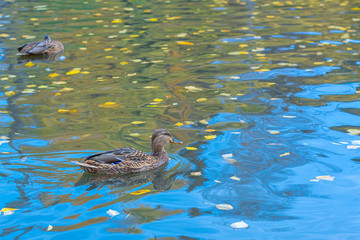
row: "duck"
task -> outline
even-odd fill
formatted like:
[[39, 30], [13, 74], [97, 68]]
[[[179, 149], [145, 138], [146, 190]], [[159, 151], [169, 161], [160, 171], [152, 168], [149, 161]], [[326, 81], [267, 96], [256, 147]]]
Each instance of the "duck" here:
[[52, 41], [49, 35], [44, 35], [42, 41], [38, 42], [34, 42], [28, 43], [16, 49], [20, 52], [16, 55], [34, 55], [51, 54], [55, 54], [60, 53], [64, 51], [64, 47], [62, 43], [58, 41]]
[[182, 142], [176, 139], [165, 129], [157, 129], [152, 133], [151, 143], [152, 153], [150, 154], [130, 147], [120, 148], [91, 155], [85, 158], [83, 162], [73, 161], [73, 162], [81, 167], [85, 172], [95, 174], [114, 174], [137, 173], [152, 170], [161, 166], [168, 162], [169, 158], [164, 146], [165, 144], [169, 143], [182, 144]]

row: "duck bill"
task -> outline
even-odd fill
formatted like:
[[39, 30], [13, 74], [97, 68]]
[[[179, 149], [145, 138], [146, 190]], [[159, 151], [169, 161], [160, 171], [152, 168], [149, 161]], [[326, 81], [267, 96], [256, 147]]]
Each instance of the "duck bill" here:
[[181, 144], [182, 144], [182, 142], [174, 138], [170, 141], [170, 143]]

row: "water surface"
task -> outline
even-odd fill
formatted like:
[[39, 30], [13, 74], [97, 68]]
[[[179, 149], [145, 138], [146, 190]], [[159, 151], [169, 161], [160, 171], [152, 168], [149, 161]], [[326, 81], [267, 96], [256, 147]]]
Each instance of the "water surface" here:
[[[1, 236], [5, 239], [55, 239], [60, 238], [103, 239], [107, 238], [146, 239], [359, 239], [360, 162], [359, 57], [360, 44], [359, 23], [360, 9], [356, 1], [162, 1], [81, 1], [57, 0], [44, 2], [10, 1], [1, 2], [0, 23], [0, 187], [1, 191], [0, 208], [18, 209], [0, 214]], [[166, 147], [172, 159], [167, 166], [144, 174], [105, 177], [85, 174], [71, 162], [96, 152], [127, 146], [150, 152], [150, 135], [157, 128], [166, 128], [185, 144]], [[28, 42], [40, 40], [45, 33], [66, 46], [62, 57], [47, 59], [21, 59], [16, 56], [16, 48]], [[243, 220], [250, 226], [246, 229], [234, 230], [230, 225]], [[231, 204], [233, 210], [219, 210], [216, 204]], [[111, 217], [107, 212], [110, 208], [120, 214]], [[315, 178], [326, 175], [325, 180]]]

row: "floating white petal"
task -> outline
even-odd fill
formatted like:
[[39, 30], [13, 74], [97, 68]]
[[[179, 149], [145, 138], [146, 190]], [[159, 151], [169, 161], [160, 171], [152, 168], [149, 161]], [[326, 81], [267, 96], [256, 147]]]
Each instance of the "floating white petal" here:
[[239, 221], [241, 222], [236, 222], [231, 224], [230, 226], [235, 229], [238, 230], [236, 229], [244, 228], [248, 228], [248, 224], [243, 221]]
[[216, 207], [217, 208], [221, 210], [232, 210], [233, 208], [233, 206], [229, 204], [217, 204]]

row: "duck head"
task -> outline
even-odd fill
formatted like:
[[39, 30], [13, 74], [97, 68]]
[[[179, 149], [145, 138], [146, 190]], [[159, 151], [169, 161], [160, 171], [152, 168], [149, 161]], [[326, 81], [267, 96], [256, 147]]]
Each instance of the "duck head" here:
[[156, 155], [160, 153], [161, 152], [165, 152], [164, 145], [168, 143], [171, 143], [182, 144], [182, 142], [174, 138], [173, 137], [167, 130], [163, 129], [158, 129], [156, 130], [155, 130], [152, 136], [151, 144], [152, 150], [152, 154]]
[[42, 41], [47, 45], [49, 45], [51, 43], [51, 39], [49, 35], [45, 35], [44, 34], [43, 39]]

